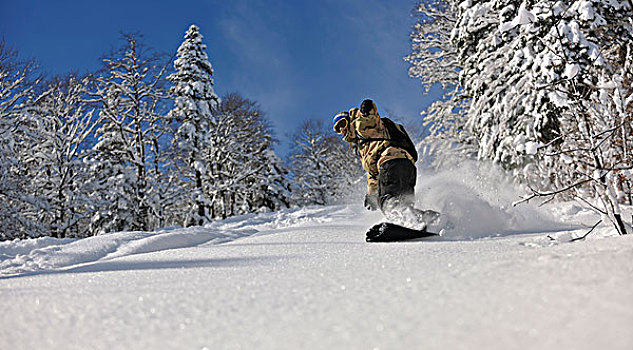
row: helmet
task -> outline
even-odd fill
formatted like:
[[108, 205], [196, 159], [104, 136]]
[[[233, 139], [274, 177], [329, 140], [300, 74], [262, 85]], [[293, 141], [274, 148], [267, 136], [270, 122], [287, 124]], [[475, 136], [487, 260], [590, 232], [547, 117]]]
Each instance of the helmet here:
[[333, 129], [336, 133], [340, 133], [340, 132], [343, 128], [347, 126], [349, 117], [349, 113], [347, 112], [341, 112], [334, 116], [332, 124], [333, 125]]

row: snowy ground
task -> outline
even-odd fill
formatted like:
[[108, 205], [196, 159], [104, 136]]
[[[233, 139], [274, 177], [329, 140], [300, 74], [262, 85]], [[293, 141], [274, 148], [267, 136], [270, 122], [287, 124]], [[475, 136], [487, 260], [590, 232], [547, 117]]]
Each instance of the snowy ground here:
[[506, 206], [498, 182], [494, 191], [475, 187], [472, 183], [460, 182], [468, 191], [459, 190], [459, 185], [445, 186], [441, 200], [430, 189], [439, 178], [427, 177], [420, 187], [421, 197], [432, 200], [440, 211], [451, 207], [453, 228], [439, 239], [406, 243], [364, 243], [364, 231], [381, 217], [356, 206], [297, 209], [230, 219], [201, 228], [166, 230], [158, 233], [124, 232], [77, 240], [43, 239], [0, 243], [0, 349], [562, 349], [633, 349], [633, 297], [633, 236], [613, 236], [611, 226], [601, 225], [584, 240], [569, 242], [587, 231], [599, 218], [571, 202], [542, 208]]

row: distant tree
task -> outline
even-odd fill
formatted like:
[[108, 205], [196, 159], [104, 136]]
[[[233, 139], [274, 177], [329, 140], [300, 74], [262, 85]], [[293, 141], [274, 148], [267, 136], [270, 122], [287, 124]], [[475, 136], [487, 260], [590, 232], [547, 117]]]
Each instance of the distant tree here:
[[236, 93], [232, 93], [225, 96], [222, 100], [217, 126], [211, 137], [213, 147], [209, 148], [214, 152], [213, 159], [210, 159], [211, 167], [210, 176], [213, 180], [213, 190], [214, 216], [223, 217], [263, 210], [275, 210], [290, 206], [289, 182], [286, 177], [288, 172], [272, 148], [274, 141], [271, 129], [265, 117], [255, 102], [247, 99]]
[[341, 140], [340, 135], [329, 135], [328, 140], [330, 148], [330, 153], [328, 159], [332, 164], [331, 168], [334, 172], [333, 179], [333, 193], [330, 199], [331, 203], [343, 203], [351, 201], [357, 202], [362, 201], [366, 192], [366, 174], [363, 169], [355, 148], [349, 144]]
[[327, 131], [320, 120], [308, 120], [295, 133], [293, 137], [295, 143], [290, 158], [292, 166], [293, 180], [295, 185], [294, 200], [301, 205], [317, 204], [321, 205], [330, 204], [343, 201], [357, 194], [363, 177], [362, 168], [357, 158], [345, 143], [332, 133]]
[[175, 100], [173, 109], [169, 113], [169, 117], [176, 123], [177, 127], [173, 141], [173, 155], [174, 167], [179, 170], [180, 174], [178, 178], [186, 190], [186, 199], [183, 204], [185, 225], [201, 225], [209, 221], [211, 217], [209, 210], [213, 205], [205, 193], [205, 183], [209, 184], [207, 177], [211, 166], [208, 151], [212, 145], [211, 135], [213, 130], [217, 128], [218, 121], [217, 117], [220, 100], [214, 90], [213, 69], [206, 52], [207, 47], [203, 42], [203, 38], [197, 26], [191, 25], [187, 31], [183, 41], [177, 52], [177, 58], [174, 62], [175, 73], [171, 74], [168, 79], [173, 85], [170, 91]]
[[410, 37], [413, 52], [405, 57], [405, 61], [410, 62], [409, 76], [420, 79], [425, 93], [429, 92], [436, 84], [440, 84], [443, 89], [450, 90], [459, 85], [459, 75], [461, 68], [456, 48], [451, 41], [451, 35], [457, 20], [457, 3], [453, 0], [426, 0], [417, 3], [413, 11], [417, 19]]
[[100, 126], [96, 131], [97, 142], [93, 151], [94, 169], [95, 179], [99, 181], [101, 198], [109, 205], [100, 209], [93, 220], [99, 231], [148, 230], [154, 229], [160, 221], [160, 204], [158, 200], [158, 174], [152, 172], [162, 158], [160, 146], [162, 137], [165, 133], [165, 122], [160, 110], [161, 104], [167, 96], [162, 84], [167, 65], [163, 62], [160, 55], [146, 51], [137, 35], [125, 35], [125, 44], [119, 51], [104, 59], [107, 75], [97, 77], [97, 88], [92, 94], [100, 104]]
[[86, 157], [94, 139], [94, 130], [97, 125], [91, 108], [85, 103], [88, 78], [81, 79], [71, 75], [64, 78], [55, 78], [48, 82], [45, 91], [39, 95], [30, 111], [30, 117], [38, 121], [37, 140], [28, 148], [29, 158], [27, 165], [29, 182], [27, 187], [32, 196], [39, 196], [45, 203], [32, 218], [44, 228], [42, 234], [60, 238], [71, 236], [80, 237], [87, 235], [91, 215], [98, 206], [93, 200], [92, 180]]
[[28, 194], [26, 187], [29, 181], [27, 176], [25, 163], [28, 159], [28, 148], [36, 138], [37, 124], [25, 111], [32, 105], [33, 93], [41, 79], [36, 73], [35, 61], [20, 61], [18, 52], [9, 48], [3, 39], [0, 43], [0, 240], [7, 239], [37, 236], [41, 233], [41, 229], [37, 223], [29, 218], [29, 214], [38, 209], [42, 204], [40, 200]]
[[259, 211], [273, 211], [291, 207], [295, 204], [292, 199], [292, 183], [289, 177], [290, 171], [282, 160], [272, 148], [265, 148], [261, 154], [260, 160], [263, 164], [263, 168], [260, 175], [252, 178], [252, 186], [256, 191], [251, 192], [250, 199], [253, 208]]

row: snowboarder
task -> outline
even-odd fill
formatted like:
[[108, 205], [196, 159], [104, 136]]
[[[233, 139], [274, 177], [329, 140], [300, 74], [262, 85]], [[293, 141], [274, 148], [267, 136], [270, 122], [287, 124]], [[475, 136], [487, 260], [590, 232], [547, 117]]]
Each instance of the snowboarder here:
[[363, 167], [367, 174], [367, 190], [364, 203], [365, 207], [370, 210], [381, 209], [387, 220], [410, 228], [423, 229], [429, 224], [433, 224], [439, 219], [439, 213], [429, 210], [425, 211], [414, 208], [414, 189], [416, 182], [416, 169], [417, 153], [410, 139], [402, 125], [396, 124], [387, 118], [380, 118], [375, 102], [367, 98], [361, 103], [360, 108], [355, 108], [336, 114], [333, 119], [333, 128], [335, 132], [342, 135], [345, 141], [356, 147]]

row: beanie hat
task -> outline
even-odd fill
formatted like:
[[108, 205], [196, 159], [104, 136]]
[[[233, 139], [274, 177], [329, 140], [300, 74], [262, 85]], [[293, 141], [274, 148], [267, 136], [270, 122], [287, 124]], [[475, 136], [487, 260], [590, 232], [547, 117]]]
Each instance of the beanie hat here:
[[349, 113], [347, 112], [343, 112], [339, 113], [333, 117], [332, 125], [335, 132], [337, 131], [337, 127], [342, 120], [348, 121], [347, 120]]

